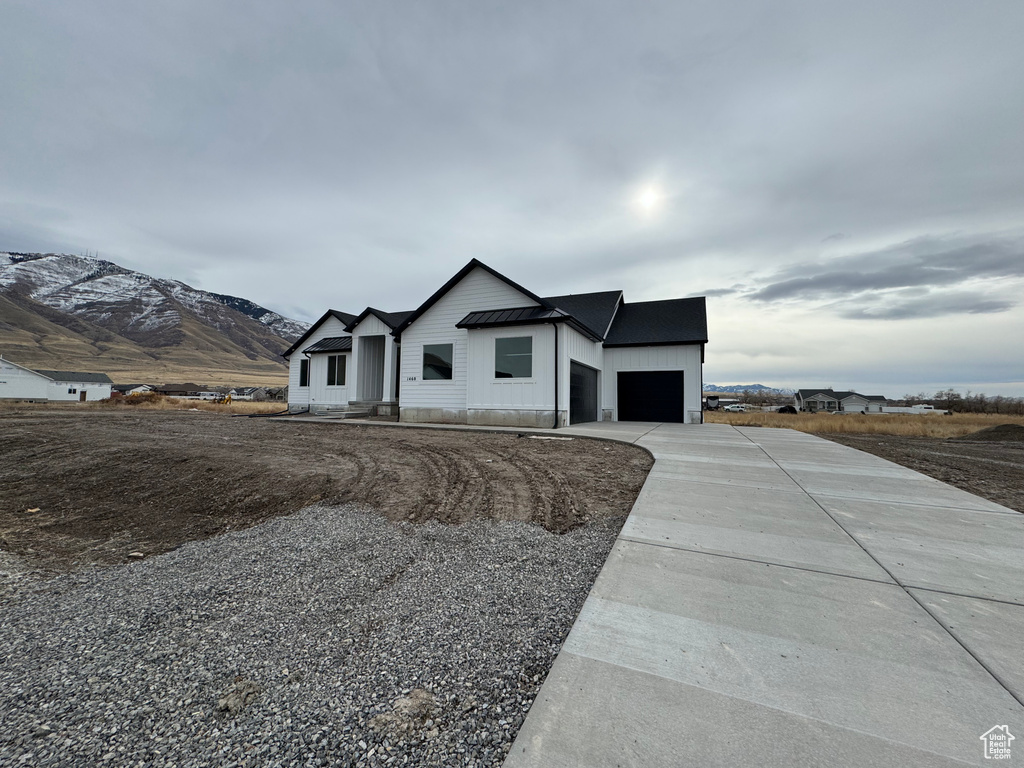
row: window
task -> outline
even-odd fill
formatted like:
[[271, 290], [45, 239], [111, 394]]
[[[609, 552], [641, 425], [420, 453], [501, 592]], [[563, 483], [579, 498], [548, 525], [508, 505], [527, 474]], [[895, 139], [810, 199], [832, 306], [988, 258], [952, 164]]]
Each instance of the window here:
[[346, 382], [346, 356], [342, 355], [332, 355], [327, 357], [327, 386], [344, 386]]
[[453, 376], [453, 344], [434, 344], [423, 346], [423, 380], [451, 380]]
[[77, 394], [77, 389], [75, 388], [69, 388], [68, 390], [68, 394]]
[[300, 387], [307, 387], [309, 384], [309, 359], [300, 359], [299, 384]]
[[532, 378], [532, 337], [495, 338], [495, 378]]

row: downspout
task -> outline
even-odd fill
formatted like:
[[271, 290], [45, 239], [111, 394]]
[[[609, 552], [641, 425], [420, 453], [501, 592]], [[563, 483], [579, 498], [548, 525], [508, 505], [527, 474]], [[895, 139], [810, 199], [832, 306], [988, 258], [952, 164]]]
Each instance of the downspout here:
[[554, 384], [555, 388], [554, 413], [554, 422], [553, 429], [557, 429], [559, 425], [559, 413], [558, 409], [559, 399], [559, 379], [558, 375], [559, 361], [558, 332], [558, 326], [556, 322], [551, 323], [555, 334], [554, 341]]

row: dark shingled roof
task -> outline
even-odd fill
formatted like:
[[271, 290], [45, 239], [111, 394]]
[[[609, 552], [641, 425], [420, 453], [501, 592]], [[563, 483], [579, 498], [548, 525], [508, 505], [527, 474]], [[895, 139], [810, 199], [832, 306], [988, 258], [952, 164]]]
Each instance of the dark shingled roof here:
[[282, 357], [288, 357], [305, 342], [314, 331], [324, 322], [331, 317], [339, 320], [346, 327], [356, 319], [355, 315], [331, 309], [329, 309], [324, 315], [311, 325], [309, 329], [301, 336], [286, 350], [282, 353]]
[[606, 291], [601, 292], [549, 297], [545, 297], [545, 301], [570, 315], [603, 340], [622, 297], [622, 291]]
[[821, 394], [831, 397], [837, 400], [842, 400], [852, 396], [856, 396], [871, 401], [878, 401], [887, 402], [887, 397], [876, 395], [865, 395], [851, 391], [834, 391], [830, 389], [800, 389], [796, 392], [802, 400]]
[[605, 341], [605, 347], [663, 345], [693, 343], [704, 343], [708, 341], [705, 297], [688, 298], [624, 304], [619, 308]]
[[303, 350], [303, 353], [334, 352], [350, 351], [352, 348], [352, 336], [346, 336], [344, 337], [328, 337], [320, 340]]
[[354, 328], [368, 316], [372, 314], [377, 317], [389, 327], [393, 330], [399, 326], [403, 321], [413, 313], [413, 311], [393, 312], [385, 312], [368, 306], [364, 311], [354, 318], [350, 323], [346, 324], [345, 331], [352, 332]]
[[600, 337], [566, 313], [557, 308], [535, 307], [512, 308], [488, 310], [471, 312], [456, 324], [456, 328], [477, 328], [511, 326], [517, 326], [555, 322], [564, 322], [584, 335], [599, 341]]
[[112, 384], [112, 380], [105, 374], [67, 371], [43, 370], [36, 369], [35, 372], [53, 380], [58, 381], [93, 383]]

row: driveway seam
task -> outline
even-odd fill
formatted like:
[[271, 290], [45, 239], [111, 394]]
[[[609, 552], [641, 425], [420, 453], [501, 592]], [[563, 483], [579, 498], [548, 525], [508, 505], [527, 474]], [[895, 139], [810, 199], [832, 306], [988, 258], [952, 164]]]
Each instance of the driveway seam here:
[[646, 546], [651, 546], [713, 557], [718, 557], [774, 567], [784, 568], [806, 572], [851, 579], [890, 586], [902, 586], [895, 582], [817, 569], [734, 555], [698, 549], [694, 549], [677, 545], [667, 544], [620, 535], [618, 540]]
[[825, 514], [856, 543], [858, 547], [892, 578], [894, 582], [952, 638], [1015, 700], [1024, 707], [1024, 696], [1016, 694], [1008, 684], [987, 664], [980, 659], [965, 642], [915, 595], [910, 588], [906, 585], [888, 568], [852, 533], [834, 516], [783, 467], [763, 446], [755, 442], [748, 436], [736, 429], [737, 433], [741, 435], [755, 445], [785, 473], [821, 510]]

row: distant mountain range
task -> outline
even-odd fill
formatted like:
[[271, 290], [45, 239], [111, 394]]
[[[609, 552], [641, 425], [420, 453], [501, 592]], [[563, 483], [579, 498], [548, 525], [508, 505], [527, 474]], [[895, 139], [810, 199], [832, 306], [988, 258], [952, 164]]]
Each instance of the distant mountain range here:
[[187, 379], [208, 383], [258, 383], [283, 380], [286, 370], [280, 354], [308, 327], [243, 298], [197, 290], [179, 281], [156, 278], [92, 257], [63, 254], [0, 253], [0, 354], [27, 367], [104, 372], [116, 380], [171, 381]]
[[795, 390], [786, 388], [774, 388], [759, 384], [716, 385], [704, 383], [703, 388], [703, 392], [738, 394], [745, 392], [758, 393], [765, 393], [781, 395], [791, 395], [795, 394]]

